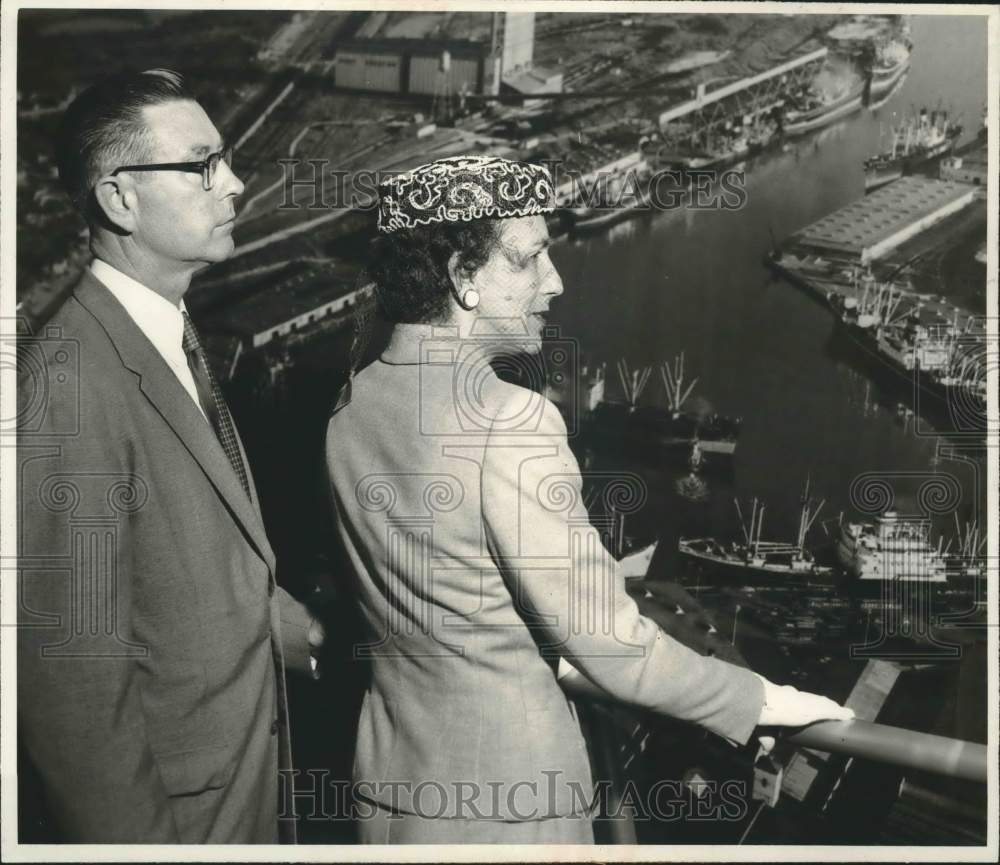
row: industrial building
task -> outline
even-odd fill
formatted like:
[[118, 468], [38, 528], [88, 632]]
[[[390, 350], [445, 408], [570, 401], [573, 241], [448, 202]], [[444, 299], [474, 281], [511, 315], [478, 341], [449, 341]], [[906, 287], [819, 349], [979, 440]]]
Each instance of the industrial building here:
[[301, 330], [339, 313], [349, 310], [358, 302], [373, 293], [374, 287], [369, 284], [331, 299], [329, 285], [311, 284], [280, 294], [283, 308], [280, 312], [272, 302], [272, 298], [265, 298], [258, 304], [249, 303], [244, 311], [249, 325], [248, 335], [252, 348], [259, 348], [280, 337], [284, 337]]
[[502, 88], [528, 96], [558, 92], [562, 90], [562, 73], [533, 66], [534, 13], [493, 13], [490, 42], [463, 39], [391, 38], [353, 38], [336, 44], [335, 83], [338, 88], [386, 93], [419, 95], [449, 100], [463, 93], [497, 95]]
[[980, 150], [971, 152], [961, 155], [948, 156], [942, 159], [940, 167], [940, 176], [942, 180], [978, 185], [985, 188], [987, 180], [987, 161], [985, 147]]
[[338, 263], [331, 262], [317, 267], [295, 264], [283, 270], [284, 278], [274, 281], [273, 275], [261, 280], [256, 287], [208, 306], [204, 300], [200, 303], [199, 321], [216, 337], [234, 338], [239, 341], [239, 354], [267, 346], [274, 341], [320, 325], [333, 325], [358, 303], [372, 294], [375, 288], [369, 283], [358, 287], [357, 272]]
[[494, 14], [493, 42], [501, 58], [501, 87], [528, 97], [561, 92], [563, 88], [563, 76], [561, 72], [534, 65], [535, 13], [508, 13], [503, 14], [503, 29], [499, 28], [499, 13]]
[[354, 39], [338, 45], [335, 64], [335, 84], [339, 88], [402, 94], [414, 94], [430, 96], [450, 94], [495, 92], [494, 67], [490, 57], [491, 46], [487, 43], [468, 40], [388, 39]]
[[821, 252], [838, 253], [857, 260], [863, 264], [881, 257], [934, 224], [972, 203], [976, 196], [976, 188], [967, 184], [912, 176], [902, 178], [823, 218], [794, 235], [799, 245]]

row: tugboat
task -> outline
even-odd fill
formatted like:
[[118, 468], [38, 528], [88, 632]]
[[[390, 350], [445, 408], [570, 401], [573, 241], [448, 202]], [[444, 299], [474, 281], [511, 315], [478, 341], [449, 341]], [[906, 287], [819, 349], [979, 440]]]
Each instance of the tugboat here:
[[652, 374], [652, 367], [643, 367], [630, 371], [624, 361], [618, 363], [618, 371], [626, 401], [605, 401], [605, 366], [598, 367], [594, 380], [589, 383], [587, 396], [584, 403], [587, 408], [583, 431], [589, 440], [600, 446], [611, 446], [638, 454], [654, 454], [657, 458], [666, 457], [685, 461], [693, 471], [723, 459], [726, 463], [733, 457], [742, 423], [741, 419], [715, 414], [700, 414], [684, 408], [698, 380], [684, 384], [684, 356], [682, 352], [672, 363], [661, 364], [660, 371], [666, 394], [667, 405], [638, 405]]
[[841, 522], [836, 548], [838, 560], [853, 578], [863, 581], [916, 581], [926, 583], [945, 583], [947, 579], [947, 562], [940, 545], [934, 548], [929, 539], [930, 525], [927, 520], [904, 520], [896, 512], [887, 511], [873, 522]]
[[929, 112], [924, 107], [916, 118], [910, 118], [892, 131], [892, 145], [890, 149], [864, 161], [865, 177], [865, 191], [869, 192], [901, 177], [910, 174], [930, 162], [951, 152], [962, 132], [961, 124], [951, 123], [945, 110], [937, 110]]
[[753, 498], [749, 524], [745, 520], [738, 499], [734, 501], [740, 520], [744, 541], [731, 543], [727, 546], [712, 537], [678, 540], [678, 550], [682, 556], [719, 567], [731, 572], [740, 572], [746, 579], [752, 575], [756, 579], [762, 577], [824, 577], [833, 573], [832, 567], [817, 564], [813, 553], [805, 547], [806, 536], [817, 518], [824, 502], [813, 508], [809, 495], [809, 484], [807, 480], [802, 500], [797, 537], [794, 543], [761, 540], [762, 527], [765, 508], [757, 499]]

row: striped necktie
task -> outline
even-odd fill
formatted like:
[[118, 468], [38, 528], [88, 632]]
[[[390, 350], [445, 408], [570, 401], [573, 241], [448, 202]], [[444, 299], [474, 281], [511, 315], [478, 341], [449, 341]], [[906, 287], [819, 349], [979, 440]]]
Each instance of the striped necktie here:
[[248, 497], [250, 496], [250, 490], [247, 470], [242, 457], [233, 422], [223, 395], [211, 370], [206, 353], [201, 345], [197, 332], [187, 312], [183, 311], [184, 328], [182, 345], [195, 383], [200, 402], [231, 465]]

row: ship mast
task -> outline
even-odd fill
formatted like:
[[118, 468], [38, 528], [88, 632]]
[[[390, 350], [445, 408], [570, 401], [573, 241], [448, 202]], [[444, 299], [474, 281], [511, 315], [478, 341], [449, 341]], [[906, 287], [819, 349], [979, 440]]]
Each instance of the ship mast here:
[[697, 377], [684, 389], [684, 353], [682, 352], [675, 358], [672, 368], [670, 362], [663, 362], [660, 367], [660, 374], [666, 391], [668, 406], [672, 412], [678, 413], [690, 395], [698, 380]]
[[802, 501], [797, 539], [797, 545], [800, 555], [804, 553], [805, 538], [818, 517], [821, 510], [825, 503], [825, 500], [821, 501], [818, 507], [813, 512], [811, 509], [811, 501], [809, 497], [809, 492], [810, 480], [808, 476], [803, 494]]
[[981, 556], [985, 547], [985, 538], [981, 539], [977, 521], [973, 520], [969, 523], [963, 529], [959, 521], [957, 511], [954, 514], [956, 530], [959, 541], [959, 552], [964, 559], [972, 559]]
[[627, 361], [621, 359], [617, 365], [619, 376], [626, 398], [630, 405], [634, 410], [641, 395], [645, 388], [651, 373], [651, 367], [641, 367], [629, 373]]
[[735, 505], [746, 544], [748, 548], [752, 545], [752, 523], [749, 531], [738, 499], [734, 497], [734, 505]]
[[894, 284], [888, 282], [889, 294], [885, 308], [885, 313], [883, 319], [884, 323], [888, 325], [894, 324], [904, 318], [909, 314], [909, 310], [905, 310], [897, 316], [897, 312], [904, 298], [904, 294], [901, 288], [898, 293], [894, 293]]

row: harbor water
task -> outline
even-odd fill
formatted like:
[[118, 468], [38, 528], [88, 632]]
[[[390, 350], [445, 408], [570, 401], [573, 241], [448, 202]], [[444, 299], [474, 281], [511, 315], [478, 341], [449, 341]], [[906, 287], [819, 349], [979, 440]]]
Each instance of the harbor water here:
[[[788, 152], [772, 152], [735, 168], [746, 172], [746, 204], [741, 210], [676, 210], [619, 224], [608, 233], [558, 244], [552, 254], [565, 286], [565, 295], [553, 305], [553, 322], [589, 358], [607, 363], [609, 390], [616, 389], [618, 363], [655, 367], [642, 400], [653, 402], [664, 393], [655, 366], [684, 351], [686, 379], [699, 378], [692, 396], [706, 398], [714, 410], [744, 418], [730, 486], [708, 478], [709, 500], [691, 514], [670, 506], [660, 516], [685, 532], [731, 534], [738, 529], [732, 498], [757, 496], [766, 503], [765, 536], [794, 537], [802, 485], [810, 477], [812, 495], [827, 502], [820, 520], [852, 511], [851, 483], [869, 473], [885, 473], [897, 494], [894, 506], [903, 513], [920, 514], [919, 489], [932, 476], [952, 475], [943, 482], [961, 499], [954, 503], [963, 521], [984, 505], [985, 463], [943, 458], [939, 429], [925, 418], [899, 415], [898, 403], [913, 403], [905, 382], [895, 389], [873, 382], [867, 358], [839, 332], [828, 312], [796, 288], [771, 276], [761, 261], [774, 242], [860, 197], [864, 191], [862, 160], [879, 148], [880, 130], [914, 108], [943, 106], [965, 123], [964, 141], [976, 135], [986, 94], [986, 39], [981, 24], [957, 17], [912, 19], [914, 47], [911, 70], [895, 96], [875, 113], [866, 109], [794, 143]], [[946, 534], [952, 515], [934, 521]], [[966, 306], [972, 299], [958, 295], [953, 300]]]

